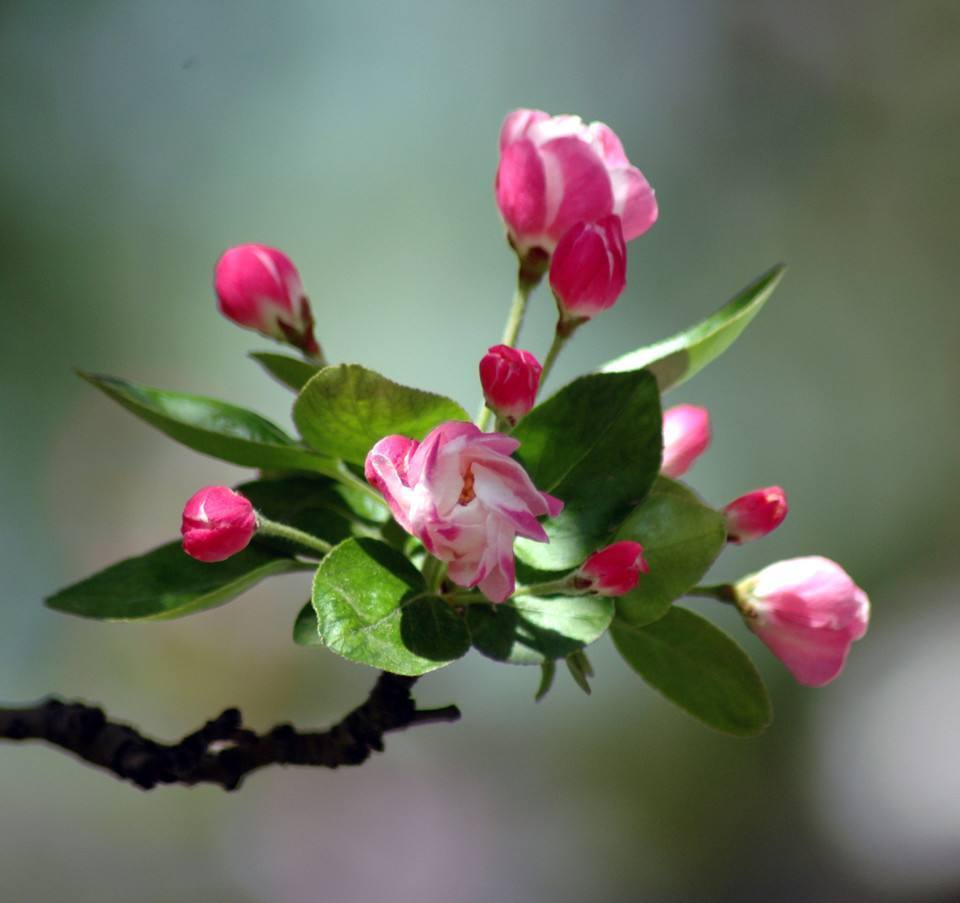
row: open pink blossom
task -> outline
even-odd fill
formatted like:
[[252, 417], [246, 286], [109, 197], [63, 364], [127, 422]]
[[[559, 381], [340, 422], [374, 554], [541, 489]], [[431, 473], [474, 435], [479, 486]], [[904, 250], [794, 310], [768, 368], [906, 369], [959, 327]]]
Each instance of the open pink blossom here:
[[633, 541], [618, 541], [590, 555], [576, 573], [578, 580], [588, 581], [590, 589], [603, 596], [621, 596], [633, 590], [638, 583], [640, 574], [649, 572], [649, 568], [643, 556], [643, 545]]
[[477, 586], [492, 602], [503, 602], [515, 589], [514, 538], [519, 536], [546, 543], [549, 538], [536, 518], [544, 515], [557, 516], [564, 504], [547, 493], [538, 491], [521, 465], [510, 456], [520, 442], [499, 432], [485, 433], [469, 422], [449, 421], [436, 426], [421, 443], [403, 436], [388, 436], [376, 443], [365, 460], [365, 474], [368, 482], [382, 493], [399, 525], [422, 542], [429, 553], [448, 564], [448, 575], [455, 584], [467, 587]]
[[663, 412], [663, 449], [661, 473], [669, 478], [677, 478], [686, 473], [697, 459], [708, 447], [711, 439], [710, 422], [709, 413], [706, 408], [685, 404], [672, 407]]
[[552, 116], [540, 110], [519, 109], [505, 117], [500, 134], [500, 157], [495, 186], [496, 200], [513, 245], [522, 258], [535, 247], [550, 255], [566, 231], [580, 221], [595, 222], [613, 213], [621, 218], [624, 237], [628, 242], [647, 231], [657, 219], [658, 212], [653, 190], [639, 169], [631, 165], [617, 136], [607, 125], [599, 122], [585, 124], [578, 115]]
[[266, 336], [289, 343], [311, 355], [318, 354], [319, 348], [313, 333], [313, 318], [308, 301], [304, 294], [299, 273], [290, 259], [279, 250], [261, 244], [245, 244], [228, 249], [219, 259], [215, 268], [214, 284], [221, 312], [240, 326], [258, 331]]
[[822, 687], [842, 672], [851, 644], [865, 634], [869, 622], [870, 603], [866, 594], [837, 563], [823, 557], [811, 556], [781, 561], [740, 582], [735, 588], [738, 606], [748, 625], [789, 670], [800, 684]]
[[723, 512], [726, 522], [728, 542], [739, 544], [761, 538], [776, 529], [784, 520], [788, 512], [788, 506], [785, 492], [779, 485], [754, 490], [739, 497], [725, 506]]
[[216, 562], [224, 560], [239, 552], [247, 546], [257, 529], [257, 518], [251, 502], [244, 496], [224, 486], [210, 486], [200, 490], [189, 499], [183, 510], [181, 530], [184, 551], [193, 558], [206, 562]]
[[485, 400], [488, 407], [497, 415], [513, 426], [528, 413], [534, 405], [542, 371], [542, 367], [532, 353], [503, 345], [497, 345], [490, 348], [479, 363], [479, 374]]
[[576, 224], [563, 235], [556, 248], [550, 264], [549, 279], [562, 318], [572, 320], [587, 320], [615, 304], [626, 284], [626, 252], [620, 218], [612, 213], [596, 222], [581, 222]]

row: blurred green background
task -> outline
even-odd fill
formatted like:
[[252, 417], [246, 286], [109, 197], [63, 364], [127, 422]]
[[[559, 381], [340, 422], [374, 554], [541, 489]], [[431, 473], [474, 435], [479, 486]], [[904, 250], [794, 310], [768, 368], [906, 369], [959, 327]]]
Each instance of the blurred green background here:
[[[818, 552], [841, 561], [873, 597], [873, 625], [839, 682], [821, 691], [801, 689], [731, 613], [697, 604], [745, 644], [770, 682], [778, 718], [764, 738], [743, 742], [709, 732], [648, 690], [602, 641], [592, 654], [598, 674], [588, 699], [565, 676], [544, 703], [533, 704], [537, 673], [495, 665], [475, 654], [420, 683], [423, 704], [459, 703], [464, 721], [390, 737], [386, 753], [359, 769], [263, 771], [234, 796], [211, 788], [138, 791], [42, 746], [0, 746], [0, 896], [9, 901], [627, 901], [944, 901], [960, 899], [960, 772], [957, 454], [960, 445], [957, 281], [960, 135], [960, 6], [955, 2], [451, 2], [5, 2], [0, 10], [0, 381], [3, 605], [0, 609], [0, 699], [21, 703], [51, 692], [88, 699], [164, 738], [179, 736], [232, 703], [254, 724], [327, 724], [365, 697], [374, 673], [288, 639], [308, 584], [302, 576], [277, 579], [229, 606], [184, 621], [140, 626], [87, 622], [43, 610], [42, 597], [103, 565], [176, 536], [182, 502], [202, 484], [238, 481], [245, 473], [175, 446], [72, 377], [75, 366], [231, 399], [288, 424], [289, 397], [243, 356], [270, 343], [231, 327], [216, 314], [210, 283], [214, 259], [227, 245], [256, 240], [286, 249], [301, 269], [330, 358], [362, 362], [408, 384], [443, 390], [473, 409], [478, 400], [474, 362], [499, 336], [514, 277], [491, 194], [499, 123], [509, 109], [526, 105], [608, 121], [659, 194], [661, 221], [630, 249], [629, 287], [616, 308], [585, 328], [559, 362], [553, 385], [699, 319], [776, 261], [791, 267], [775, 298], [730, 354], [669, 398], [711, 408], [715, 443], [690, 476], [699, 492], [718, 505], [751, 488], [781, 482], [791, 498], [791, 517], [773, 537], [723, 556], [713, 576], [729, 580], [779, 558]], [[552, 303], [541, 289], [522, 345], [543, 354], [552, 324]]]

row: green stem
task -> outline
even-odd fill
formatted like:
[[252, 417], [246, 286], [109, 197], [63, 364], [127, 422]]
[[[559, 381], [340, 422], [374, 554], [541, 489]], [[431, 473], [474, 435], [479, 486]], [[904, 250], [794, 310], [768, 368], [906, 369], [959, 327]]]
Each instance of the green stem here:
[[446, 563], [427, 553], [422, 569], [422, 573], [428, 591], [434, 593], [438, 590], [446, 574], [447, 568]]
[[560, 594], [565, 595], [584, 595], [585, 591], [572, 585], [569, 576], [560, 579], [527, 586], [518, 586], [513, 595], [536, 595], [541, 596], [556, 595]]
[[268, 519], [259, 514], [257, 515], [258, 533], [279, 538], [304, 546], [315, 549], [325, 554], [331, 551], [332, 545], [321, 539], [298, 529]]
[[737, 597], [733, 586], [729, 584], [718, 584], [707, 586], [697, 586], [687, 592], [687, 596], [691, 596], [714, 599], [725, 604], [737, 605]]
[[[523, 322], [529, 297], [538, 282], [523, 278], [522, 271], [519, 275], [510, 310], [501, 340], [501, 344], [513, 347], [519, 335]], [[482, 402], [475, 421], [479, 429], [486, 430], [493, 412]]]
[[540, 388], [545, 384], [559, 354], [580, 323], [576, 321], [566, 321], [559, 319], [553, 340], [544, 362], [540, 380]]

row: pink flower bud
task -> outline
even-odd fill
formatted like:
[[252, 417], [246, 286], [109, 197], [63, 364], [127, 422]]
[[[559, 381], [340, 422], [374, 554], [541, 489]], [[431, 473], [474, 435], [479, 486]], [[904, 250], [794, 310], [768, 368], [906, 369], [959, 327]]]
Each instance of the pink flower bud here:
[[784, 520], [788, 512], [787, 500], [784, 490], [778, 486], [754, 490], [730, 502], [723, 510], [726, 520], [728, 542], [739, 544], [761, 538], [776, 529]]
[[871, 605], [867, 596], [838, 564], [823, 557], [809, 556], [778, 562], [743, 580], [735, 588], [738, 606], [748, 625], [789, 670], [800, 684], [822, 687], [842, 672], [851, 644], [866, 633]]
[[479, 364], [480, 379], [486, 404], [497, 416], [505, 420], [512, 426], [516, 425], [533, 407], [541, 376], [542, 367], [532, 353], [502, 345], [497, 345], [490, 348]]
[[318, 354], [319, 348], [313, 334], [313, 319], [309, 304], [303, 292], [300, 276], [290, 259], [279, 250], [258, 244], [247, 244], [229, 248], [216, 263], [214, 284], [221, 312], [240, 326], [258, 331], [266, 336], [289, 343], [311, 355]]
[[602, 596], [621, 596], [631, 591], [637, 584], [641, 573], [648, 574], [649, 568], [643, 556], [643, 548], [641, 544], [633, 541], [618, 541], [590, 555], [576, 573], [575, 580], [576, 585], [580, 585], [581, 580], [589, 581], [589, 588]]
[[184, 551], [193, 558], [206, 562], [218, 562], [230, 557], [242, 550], [248, 545], [257, 528], [257, 518], [250, 501], [243, 496], [224, 486], [213, 486], [202, 489], [190, 498], [184, 507], [181, 528]]
[[687, 472], [696, 460], [709, 446], [711, 438], [709, 413], [706, 408], [690, 405], [678, 405], [663, 411], [663, 451], [661, 469], [663, 475], [672, 478], [678, 478]]
[[559, 241], [551, 261], [549, 278], [562, 318], [576, 320], [589, 319], [614, 304], [624, 289], [626, 278], [626, 251], [619, 217], [611, 215], [594, 222], [580, 222], [571, 227]]
[[550, 255], [564, 234], [580, 221], [597, 221], [613, 213], [622, 218], [624, 238], [629, 241], [645, 232], [656, 220], [658, 211], [653, 191], [640, 171], [629, 163], [619, 138], [607, 125], [597, 122], [586, 124], [577, 116], [552, 116], [540, 110], [519, 109], [505, 117], [500, 134], [500, 156], [495, 185], [496, 200], [512, 244], [523, 260], [533, 248]]
[[448, 564], [448, 577], [456, 584], [467, 587], [477, 586], [492, 602], [503, 602], [515, 589], [514, 538], [519, 536], [546, 543], [549, 538], [537, 518], [544, 515], [556, 516], [563, 509], [563, 502], [537, 489], [521, 465], [511, 457], [520, 442], [499, 432], [485, 433], [469, 422], [449, 421], [436, 426], [421, 443], [401, 436], [387, 436], [374, 445], [365, 461], [365, 477], [383, 495], [400, 527], [420, 540], [429, 553]]

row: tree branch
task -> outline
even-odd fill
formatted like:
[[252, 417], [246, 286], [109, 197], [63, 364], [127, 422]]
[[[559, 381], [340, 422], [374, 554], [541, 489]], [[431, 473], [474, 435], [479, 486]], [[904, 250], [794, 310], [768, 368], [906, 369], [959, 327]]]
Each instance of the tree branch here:
[[374, 750], [382, 752], [384, 734], [418, 724], [457, 721], [461, 714], [455, 705], [431, 710], [418, 710], [410, 692], [417, 679], [382, 672], [367, 700], [334, 726], [324, 732], [301, 732], [284, 723], [261, 735], [243, 727], [240, 710], [232, 707], [173, 745], [150, 740], [130, 725], [109, 721], [101, 709], [76, 702], [65, 703], [52, 697], [28, 708], [0, 708], [0, 738], [17, 741], [39, 739], [69, 751], [88, 762], [148, 790], [159, 784], [217, 784], [229, 791], [237, 789], [248, 774], [269, 764], [335, 767], [362, 764]]

